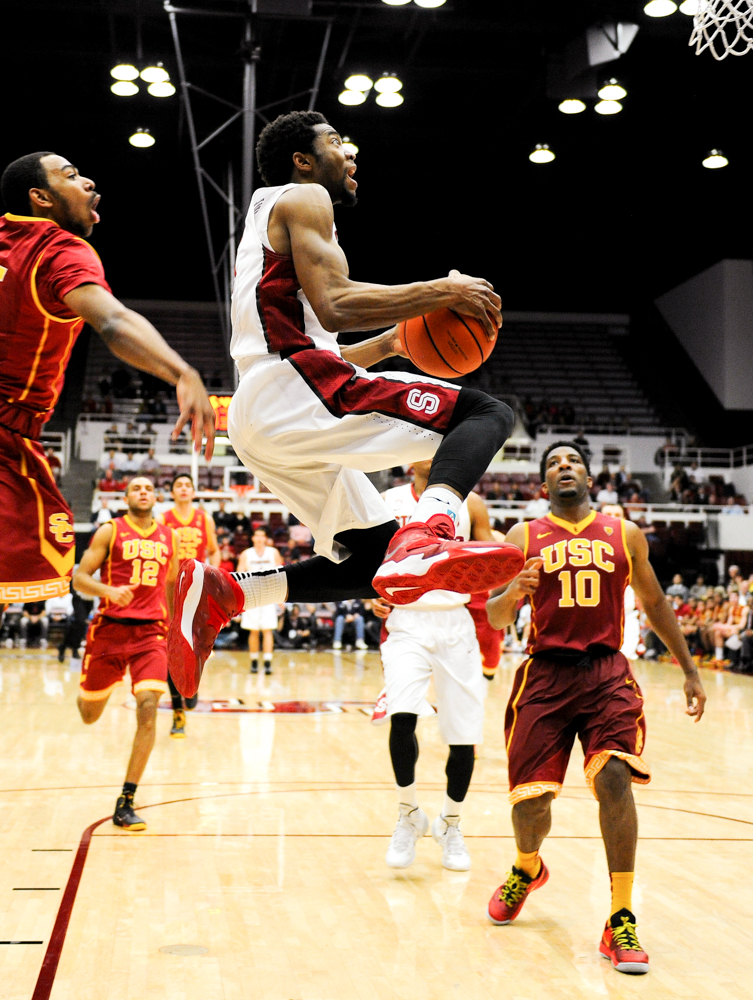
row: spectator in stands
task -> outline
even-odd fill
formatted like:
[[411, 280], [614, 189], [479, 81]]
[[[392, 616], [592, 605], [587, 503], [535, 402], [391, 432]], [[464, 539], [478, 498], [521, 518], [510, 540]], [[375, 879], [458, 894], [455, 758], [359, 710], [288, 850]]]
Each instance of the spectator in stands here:
[[288, 532], [290, 541], [297, 546], [310, 546], [314, 543], [311, 531], [304, 525], [298, 522], [289, 526]]
[[606, 504], [617, 504], [619, 499], [618, 494], [611, 479], [610, 479], [604, 487], [599, 490], [596, 496], [596, 502], [601, 505]]
[[[733, 637], [737, 637], [739, 642], [739, 633], [744, 629], [747, 620], [746, 609], [740, 601], [740, 597], [738, 591], [732, 591], [729, 595], [729, 599], [726, 616], [715, 623], [712, 627], [715, 660], [717, 664], [725, 661], [724, 649], [725, 643], [729, 642]], [[739, 648], [738, 642], [734, 642], [733, 647]]]
[[682, 573], [676, 573], [673, 577], [672, 583], [667, 589], [665, 594], [669, 597], [681, 597], [683, 601], [687, 600], [689, 592], [683, 581]]
[[99, 480], [98, 489], [101, 492], [124, 492], [126, 485], [125, 481], [119, 478], [116, 479], [113, 470], [110, 468], [105, 469], [103, 477]]
[[111, 447], [101, 456], [99, 466], [103, 471], [109, 468], [115, 473], [121, 470], [126, 458], [125, 454], [122, 452], [120, 444], [118, 443]]
[[47, 648], [47, 640], [49, 625], [49, 620], [45, 612], [45, 602], [30, 602], [23, 605], [23, 613], [19, 622], [20, 640], [20, 648], [25, 648], [30, 638], [39, 638], [39, 647], [42, 651]]
[[696, 600], [706, 600], [710, 593], [711, 588], [706, 585], [705, 578], [702, 574], [698, 574], [695, 582], [691, 587], [688, 595]]
[[735, 515], [741, 515], [745, 513], [742, 507], [738, 502], [737, 497], [733, 496], [727, 497], [724, 505], [721, 511], [722, 514]]
[[726, 590], [727, 594], [744, 592], [745, 584], [738, 566], [733, 564], [727, 569], [728, 579], [726, 586]]
[[230, 513], [229, 531], [233, 534], [241, 534], [250, 535], [251, 531], [251, 523], [249, 519], [241, 509]]
[[102, 499], [100, 508], [97, 512], [93, 522], [98, 526], [111, 520], [112, 520], [112, 514], [109, 508], [109, 503], [107, 499]]
[[235, 518], [234, 514], [226, 510], [226, 500], [220, 499], [218, 503], [218, 508], [212, 515], [217, 530], [222, 529], [232, 534], [235, 530]]
[[237, 561], [233, 547], [230, 544], [226, 543], [220, 547], [220, 553], [221, 559], [220, 568], [227, 572], [231, 572], [235, 571]]
[[315, 605], [307, 605], [302, 612], [298, 604], [286, 605], [286, 613], [283, 629], [293, 648], [302, 648], [311, 649], [315, 648], [314, 627], [314, 615]]
[[334, 623], [334, 637], [332, 646], [333, 650], [341, 650], [345, 625], [352, 623], [355, 631], [355, 645], [357, 649], [367, 649], [364, 639], [364, 608], [361, 600], [344, 600], [336, 603]]
[[48, 464], [56, 482], [59, 482], [62, 472], [62, 466], [60, 461], [55, 452], [53, 447], [48, 447], [46, 450], [46, 457]]
[[133, 451], [126, 452], [126, 457], [120, 469], [121, 473], [127, 476], [132, 476], [139, 472], [142, 464], [140, 458], [135, 457]]
[[99, 393], [102, 398], [107, 397], [111, 395], [111, 385], [110, 381], [107, 377], [103, 377], [98, 383], [98, 387]]
[[524, 516], [527, 518], [539, 518], [545, 516], [549, 511], [550, 507], [548, 498], [544, 496], [543, 492], [540, 489], [536, 491], [534, 498], [529, 501], [524, 509]]
[[748, 674], [753, 673], [753, 606], [748, 606], [744, 626], [740, 633], [741, 643], [740, 657], [737, 671], [741, 673]]
[[611, 483], [612, 477], [608, 464], [605, 461], [601, 469], [596, 478], [594, 484], [598, 489], [602, 489]]
[[162, 513], [172, 507], [174, 505], [168, 500], [166, 501], [164, 493], [160, 491], [156, 496], [156, 501], [153, 510], [153, 516], [156, 518]]
[[160, 463], [155, 457], [155, 452], [154, 448], [149, 448], [147, 455], [141, 463], [138, 471], [147, 476], [154, 476], [160, 471]]
[[656, 451], [654, 459], [656, 465], [662, 467], [674, 460], [679, 456], [680, 452], [679, 447], [672, 441], [671, 437], [668, 436], [664, 444]]

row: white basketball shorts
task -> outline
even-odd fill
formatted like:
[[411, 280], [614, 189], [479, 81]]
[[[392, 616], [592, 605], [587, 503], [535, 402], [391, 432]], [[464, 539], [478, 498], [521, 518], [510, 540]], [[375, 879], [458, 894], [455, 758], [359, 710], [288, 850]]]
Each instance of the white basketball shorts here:
[[272, 604], [245, 610], [244, 610], [241, 616], [240, 623], [241, 628], [252, 631], [267, 630], [277, 630], [279, 612], [277, 604]]
[[449, 609], [425, 611], [408, 608], [394, 608], [386, 622], [388, 636], [381, 647], [389, 715], [402, 712], [422, 715], [432, 674], [437, 700], [439, 730], [442, 740], [449, 745], [479, 744], [483, 742], [484, 701], [488, 684], [483, 676], [480, 650], [472, 617], [464, 605]]
[[244, 373], [228, 410], [228, 435], [239, 460], [313, 533], [316, 552], [340, 563], [348, 554], [333, 538], [341, 531], [378, 525], [392, 520], [391, 512], [365, 474], [433, 457], [449, 424], [460, 387], [428, 377], [399, 372], [369, 373], [328, 351], [313, 349], [299, 352], [284, 361], [277, 354], [254, 362]]

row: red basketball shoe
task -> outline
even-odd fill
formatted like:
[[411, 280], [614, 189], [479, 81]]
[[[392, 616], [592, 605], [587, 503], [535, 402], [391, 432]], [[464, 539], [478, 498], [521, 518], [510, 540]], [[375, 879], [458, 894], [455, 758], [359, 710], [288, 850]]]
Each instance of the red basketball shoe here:
[[508, 874], [505, 882], [493, 894], [488, 905], [487, 912], [488, 920], [497, 925], [505, 925], [511, 923], [517, 916], [522, 908], [529, 893], [544, 885], [549, 877], [549, 873], [542, 859], [539, 874], [534, 878], [515, 866]]
[[406, 525], [395, 533], [372, 583], [379, 595], [394, 605], [404, 605], [412, 603], [429, 591], [440, 589], [461, 593], [476, 593], [504, 585], [519, 573], [525, 562], [522, 550], [510, 544], [450, 540], [444, 537], [443, 523], [436, 526], [415, 522]]
[[613, 967], [618, 971], [628, 974], [646, 974], [649, 970], [649, 957], [641, 947], [636, 934], [636, 918], [628, 909], [624, 908], [612, 915], [606, 924], [599, 948], [600, 953], [612, 962]]
[[175, 587], [174, 612], [168, 632], [167, 645], [169, 671], [178, 690], [183, 697], [189, 698], [197, 692], [205, 662], [211, 653], [217, 633], [244, 608], [244, 595], [236, 581], [226, 572], [190, 558], [181, 564]]

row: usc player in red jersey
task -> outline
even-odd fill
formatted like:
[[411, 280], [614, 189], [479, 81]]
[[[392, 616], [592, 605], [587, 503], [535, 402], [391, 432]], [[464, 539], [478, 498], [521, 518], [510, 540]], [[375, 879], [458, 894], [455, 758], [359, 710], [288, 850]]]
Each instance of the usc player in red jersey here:
[[126, 308], [111, 294], [100, 259], [86, 240], [99, 220], [97, 209], [100, 198], [93, 182], [62, 156], [49, 152], [38, 152], [17, 159], [4, 170], [0, 186], [6, 214], [0, 218], [0, 507], [3, 511], [3, 544], [0, 548], [0, 611], [10, 601], [36, 601], [68, 593], [74, 558], [74, 538], [71, 512], [61, 495], [38, 439], [58, 400], [71, 351], [85, 321], [91, 324], [118, 358], [175, 385], [181, 412], [173, 436], [190, 420], [196, 447], [206, 435], [208, 456], [213, 449], [214, 416], [200, 377], [163, 339], [145, 318]]
[[[172, 614], [174, 585], [179, 565], [177, 546], [172, 530], [152, 518], [155, 495], [153, 483], [145, 477], [136, 477], [129, 482], [126, 492], [127, 514], [104, 524], [96, 531], [74, 577], [74, 586], [81, 593], [101, 598], [98, 611], [88, 630], [77, 705], [83, 721], [92, 725], [102, 714], [110, 694], [129, 668], [136, 703], [137, 727], [122, 793], [117, 802], [113, 820], [116, 825], [132, 830], [143, 830], [147, 825], [134, 811], [134, 796], [155, 741], [156, 713], [160, 695], [168, 689], [166, 639], [168, 621]], [[101, 573], [99, 582], [92, 576], [98, 569]]]
[[[171, 493], [176, 505], [158, 516], [159, 522], [173, 529], [177, 540], [179, 563], [186, 559], [195, 559], [219, 567], [221, 559], [213, 520], [204, 509], [194, 507], [195, 488], [191, 475], [179, 473], [171, 482]], [[198, 693], [189, 698], [184, 699], [175, 686], [172, 678], [168, 672], [168, 680], [173, 710], [173, 722], [170, 734], [172, 738], [185, 738], [185, 709], [192, 710], [197, 705]]]
[[586, 780], [597, 799], [612, 888], [611, 910], [599, 949], [620, 973], [647, 973], [649, 960], [638, 941], [631, 899], [637, 836], [637, 817], [630, 782], [647, 783], [651, 774], [641, 756], [646, 733], [642, 695], [622, 652], [625, 587], [631, 582], [653, 628], [679, 662], [684, 673], [687, 714], [701, 720], [706, 698], [697, 670], [673, 612], [650, 565], [647, 541], [635, 524], [590, 510], [588, 457], [571, 441], [552, 444], [542, 456], [541, 475], [552, 506], [550, 515], [513, 527], [505, 539], [522, 550], [527, 563], [511, 584], [496, 592], [487, 605], [490, 624], [500, 630], [514, 621], [519, 601], [529, 599], [533, 610], [527, 658], [516, 673], [505, 721], [512, 815], [518, 853], [515, 865], [488, 903], [488, 916], [494, 924], [508, 924], [518, 915], [528, 894], [548, 881], [548, 870], [537, 853], [551, 826], [551, 802], [560, 792], [576, 733], [584, 750]]

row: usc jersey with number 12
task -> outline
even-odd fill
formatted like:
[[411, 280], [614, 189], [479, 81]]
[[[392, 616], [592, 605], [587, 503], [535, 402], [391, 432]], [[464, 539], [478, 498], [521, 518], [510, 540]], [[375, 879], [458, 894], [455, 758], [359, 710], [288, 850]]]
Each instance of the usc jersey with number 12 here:
[[191, 517], [185, 521], [178, 514], [177, 509], [173, 507], [165, 511], [159, 516], [158, 520], [169, 528], [173, 529], [177, 537], [178, 545], [178, 557], [180, 562], [189, 559], [196, 559], [201, 562], [205, 562], [207, 556], [208, 536], [207, 522], [209, 515], [203, 510], [199, 508], [193, 508]]
[[632, 563], [626, 539], [625, 521], [593, 511], [576, 525], [550, 514], [525, 524], [525, 559], [540, 557], [544, 564], [540, 571], [540, 582], [533, 596], [530, 638], [527, 653], [533, 655], [555, 649], [587, 652], [597, 647], [618, 651], [623, 644], [625, 590], [631, 579]]
[[122, 607], [105, 598], [100, 602], [99, 613], [109, 618], [154, 621], [166, 620], [168, 615], [165, 592], [166, 581], [174, 551], [174, 542], [172, 530], [156, 521], [145, 532], [139, 528], [126, 516], [111, 520], [112, 534], [108, 556], [100, 571], [101, 581], [115, 587], [127, 585], [135, 586], [133, 599], [126, 607]]

